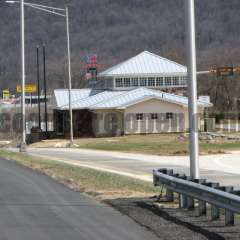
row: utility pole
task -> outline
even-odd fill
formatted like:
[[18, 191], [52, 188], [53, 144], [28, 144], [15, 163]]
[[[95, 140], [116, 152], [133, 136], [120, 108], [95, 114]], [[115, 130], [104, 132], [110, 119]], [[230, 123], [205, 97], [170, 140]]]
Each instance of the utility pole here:
[[40, 103], [41, 105], [40, 100], [40, 77], [39, 62], [39, 46], [37, 46], [37, 86], [38, 102], [38, 120], [39, 130], [41, 130], [41, 110]]
[[188, 54], [188, 91], [189, 105], [188, 109], [189, 113], [189, 125], [190, 133], [189, 137], [190, 159], [190, 172], [191, 176], [195, 179], [200, 179], [199, 166], [199, 153], [198, 130], [198, 118], [197, 95], [197, 78], [196, 55], [196, 44], [195, 21], [195, 0], [185, 0], [186, 4], [186, 8], [187, 30], [188, 34], [187, 38]]
[[25, 99], [25, 31], [24, 33], [25, 29], [24, 10], [24, 0], [21, 0], [20, 3], [20, 12], [21, 36], [21, 73], [22, 79], [21, 86], [22, 90], [21, 99], [21, 104], [22, 120], [21, 118], [22, 126], [22, 137], [20, 147], [20, 152], [26, 152], [26, 118]]
[[45, 108], [44, 106], [45, 112], [45, 130], [47, 134], [48, 132], [48, 121], [47, 106], [47, 88], [46, 73], [46, 56], [45, 45], [43, 45], [43, 68], [44, 84], [44, 104]]

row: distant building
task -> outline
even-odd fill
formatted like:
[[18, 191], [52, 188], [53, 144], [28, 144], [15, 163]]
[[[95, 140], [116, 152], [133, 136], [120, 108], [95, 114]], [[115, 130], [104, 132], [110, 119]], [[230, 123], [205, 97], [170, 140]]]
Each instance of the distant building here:
[[[72, 90], [72, 105], [73, 111], [74, 133], [74, 137], [89, 136], [117, 136], [127, 134], [143, 134], [167, 132], [185, 132], [188, 128], [188, 101], [187, 97], [160, 91], [171, 88], [187, 88], [187, 70], [184, 66], [158, 56], [146, 51], [99, 74], [97, 85], [90, 89], [76, 89]], [[69, 98], [67, 89], [63, 90], [59, 89], [54, 91], [54, 102], [53, 106], [54, 112], [54, 128], [56, 133], [67, 137], [69, 134]], [[198, 107], [199, 113], [203, 113], [205, 108], [213, 106], [209, 101], [198, 100]], [[200, 128], [201, 122], [198, 123]]]

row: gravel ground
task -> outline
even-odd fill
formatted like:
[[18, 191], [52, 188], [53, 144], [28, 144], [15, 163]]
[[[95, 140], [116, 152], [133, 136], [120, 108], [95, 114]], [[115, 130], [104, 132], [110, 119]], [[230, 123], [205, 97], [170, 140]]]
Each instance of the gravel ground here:
[[125, 199], [107, 200], [106, 202], [123, 213], [127, 215], [143, 226], [155, 233], [160, 239], [173, 240], [207, 240], [205, 239], [214, 240], [235, 240], [240, 239], [240, 224], [238, 223], [233, 227], [225, 227], [223, 218], [218, 221], [210, 221], [209, 217], [196, 217], [196, 211], [189, 211], [178, 209], [174, 205], [170, 205], [166, 203], [161, 203], [156, 204], [156, 199], [134, 199]]

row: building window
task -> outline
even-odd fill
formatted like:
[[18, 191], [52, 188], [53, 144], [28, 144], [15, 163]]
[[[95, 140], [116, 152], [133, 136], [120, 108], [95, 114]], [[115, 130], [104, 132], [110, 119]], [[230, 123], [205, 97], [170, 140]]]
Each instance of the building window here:
[[124, 87], [130, 87], [131, 85], [131, 83], [130, 78], [124, 78]]
[[136, 113], [136, 120], [138, 121], [142, 121], [143, 119], [143, 114], [142, 113], [138, 113], [137, 115]]
[[140, 86], [147, 86], [147, 78], [140, 78]]
[[180, 79], [180, 85], [182, 86], [186, 86], [187, 84], [187, 77], [185, 76], [181, 76]]
[[173, 119], [173, 113], [172, 112], [168, 112], [167, 114], [166, 112], [166, 119]]
[[172, 78], [170, 77], [166, 77], [165, 80], [165, 85], [168, 86], [172, 86]]
[[119, 88], [123, 87], [123, 79], [121, 78], [117, 78], [115, 81], [115, 85], [118, 89]]
[[138, 87], [139, 86], [138, 79], [139, 78], [132, 78], [132, 87]]
[[156, 80], [156, 86], [164, 86], [164, 78], [162, 77], [157, 77]]
[[149, 78], [148, 79], [148, 86], [155, 86], [155, 78], [151, 77]]
[[158, 114], [156, 113], [152, 113], [151, 116], [152, 121], [153, 120], [157, 120], [158, 118]]
[[179, 77], [173, 77], [173, 85], [175, 86], [179, 86]]

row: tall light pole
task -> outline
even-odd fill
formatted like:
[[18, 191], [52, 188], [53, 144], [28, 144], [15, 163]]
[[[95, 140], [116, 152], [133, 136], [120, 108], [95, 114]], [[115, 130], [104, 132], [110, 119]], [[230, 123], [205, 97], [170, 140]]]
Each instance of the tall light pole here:
[[185, 0], [186, 4], [186, 10], [187, 30], [188, 34], [187, 38], [188, 54], [188, 89], [189, 105], [188, 109], [189, 113], [189, 125], [190, 133], [189, 138], [190, 160], [190, 173], [193, 178], [199, 179], [200, 175], [199, 170], [199, 153], [198, 130], [198, 118], [197, 95], [197, 78], [196, 55], [196, 44], [195, 21], [195, 0]]
[[21, 100], [21, 104], [22, 120], [21, 118], [22, 124], [22, 135], [20, 147], [20, 152], [26, 152], [26, 118], [25, 99], [25, 28], [24, 9], [24, 0], [21, 0], [20, 5], [20, 11], [21, 33], [21, 76], [22, 80], [21, 85], [22, 91]]
[[73, 144], [73, 121], [72, 104], [71, 97], [72, 93], [71, 62], [70, 42], [69, 13], [69, 9], [67, 5], [66, 5], [65, 9], [59, 8], [43, 5], [33, 3], [25, 2], [22, 0], [21, 1], [7, 0], [6, 3], [20, 3], [21, 7], [21, 28], [22, 62], [22, 126], [23, 130], [22, 131], [22, 141], [20, 149], [22, 151], [26, 151], [26, 132], [25, 128], [26, 124], [25, 109], [25, 50], [24, 43], [25, 39], [24, 32], [24, 6], [26, 6], [39, 10], [55, 15], [63, 17], [66, 19], [66, 24], [67, 42], [67, 46], [68, 68], [68, 78], [69, 86], [68, 90], [69, 94], [69, 105], [70, 127], [70, 146], [74, 145]]
[[69, 10], [67, 4], [66, 7], [66, 17], [67, 41], [67, 46], [68, 52], [67, 50], [68, 58], [68, 70], [69, 88], [69, 107], [70, 125], [70, 148], [73, 144], [73, 120], [72, 103], [71, 105], [72, 100], [71, 96], [72, 86], [72, 82], [71, 75], [72, 77], [71, 70], [71, 62], [70, 45], [70, 41], [69, 24]]

